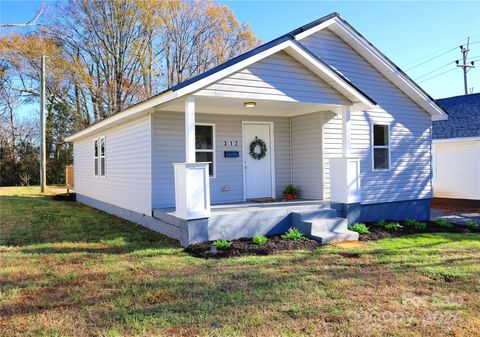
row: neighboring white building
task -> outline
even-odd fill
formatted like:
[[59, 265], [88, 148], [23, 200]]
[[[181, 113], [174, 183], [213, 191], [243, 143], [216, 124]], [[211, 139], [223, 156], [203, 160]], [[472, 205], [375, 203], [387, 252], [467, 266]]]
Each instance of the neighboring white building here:
[[[229, 239], [264, 234], [280, 233], [291, 225], [303, 226], [310, 236], [326, 241], [356, 238], [346, 227], [347, 222], [387, 219], [428, 219], [430, 212], [431, 184], [431, 121], [447, 119], [446, 114], [421, 88], [337, 14], [333, 13], [276, 39], [98, 123], [65, 139], [74, 144], [75, 185], [78, 201], [142, 224], [180, 240], [183, 244], [220, 238]], [[287, 184], [295, 184], [300, 190], [300, 201], [257, 205], [247, 201], [262, 197], [278, 198]]]
[[436, 101], [448, 114], [450, 118], [446, 121], [433, 122], [433, 177], [434, 197], [454, 199], [480, 200], [480, 94], [471, 94], [441, 99]]

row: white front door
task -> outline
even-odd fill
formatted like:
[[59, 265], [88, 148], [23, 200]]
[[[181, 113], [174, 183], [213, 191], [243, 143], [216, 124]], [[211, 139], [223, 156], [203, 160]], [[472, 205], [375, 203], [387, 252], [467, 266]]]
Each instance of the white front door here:
[[[246, 199], [269, 197], [274, 197], [273, 187], [272, 189], [273, 156], [272, 149], [272, 125], [269, 123], [262, 123], [243, 123], [243, 151], [244, 165], [245, 187], [245, 195]], [[261, 155], [261, 146], [256, 144], [254, 151], [258, 158], [254, 158], [250, 153], [250, 145], [255, 141], [258, 143], [264, 143], [265, 147], [264, 156]]]

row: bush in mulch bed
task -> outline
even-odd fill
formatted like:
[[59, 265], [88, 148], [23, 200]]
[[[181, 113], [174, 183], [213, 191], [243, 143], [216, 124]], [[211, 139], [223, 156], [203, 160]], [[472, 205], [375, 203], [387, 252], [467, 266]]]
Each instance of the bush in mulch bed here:
[[252, 239], [231, 240], [232, 245], [228, 248], [222, 249], [217, 249], [216, 253], [212, 253], [211, 248], [213, 242], [208, 242], [193, 244], [184, 249], [192, 256], [204, 258], [215, 258], [236, 257], [250, 255], [271, 255], [282, 251], [291, 250], [313, 250], [321, 245], [319, 242], [306, 238], [295, 240], [287, 240], [283, 239], [279, 236], [271, 236], [266, 243], [261, 245], [253, 243]]
[[65, 192], [65, 194], [57, 194], [52, 196], [53, 200], [60, 201], [76, 201], [76, 197], [75, 193], [70, 193], [68, 196]]
[[[381, 222], [365, 223], [365, 225], [369, 227], [369, 233], [360, 234], [359, 241], [379, 240], [385, 238], [392, 238], [411, 234], [432, 233], [438, 233], [442, 232], [453, 233], [480, 233], [480, 227], [473, 228], [475, 227], [462, 224], [454, 224], [453, 222], [451, 227], [447, 226], [444, 224], [433, 221], [426, 221], [415, 223], [412, 221], [390, 221], [386, 220]], [[385, 224], [389, 223], [398, 223], [402, 226], [394, 230], [385, 229]], [[417, 223], [422, 223], [426, 224], [425, 228]]]

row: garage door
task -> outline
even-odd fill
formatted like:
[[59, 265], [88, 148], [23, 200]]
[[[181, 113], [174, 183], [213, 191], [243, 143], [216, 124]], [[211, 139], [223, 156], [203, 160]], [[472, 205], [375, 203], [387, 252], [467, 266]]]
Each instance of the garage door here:
[[468, 199], [480, 199], [480, 141], [439, 142], [435, 141], [433, 145], [433, 185], [435, 197]]

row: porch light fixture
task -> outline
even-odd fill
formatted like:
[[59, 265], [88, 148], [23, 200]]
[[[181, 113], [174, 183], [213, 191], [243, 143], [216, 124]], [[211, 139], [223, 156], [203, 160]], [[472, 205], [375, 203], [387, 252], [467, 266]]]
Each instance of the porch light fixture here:
[[247, 108], [252, 108], [256, 107], [256, 102], [244, 102], [244, 107]]

